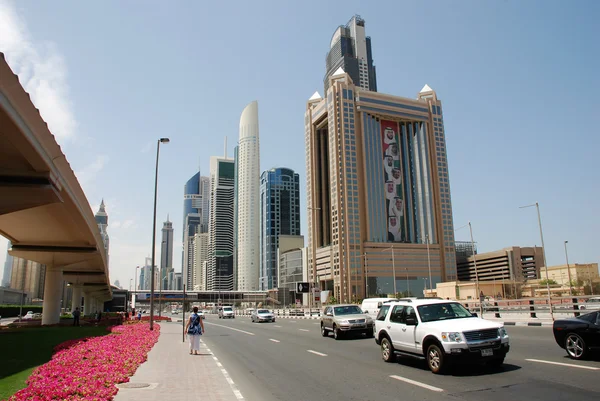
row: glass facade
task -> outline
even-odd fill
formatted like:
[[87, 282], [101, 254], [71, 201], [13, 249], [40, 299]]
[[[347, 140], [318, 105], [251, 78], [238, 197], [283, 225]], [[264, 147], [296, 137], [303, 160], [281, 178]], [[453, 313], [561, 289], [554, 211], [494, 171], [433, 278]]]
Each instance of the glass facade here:
[[278, 288], [277, 259], [277, 252], [280, 235], [300, 235], [300, 204], [299, 175], [289, 168], [278, 168], [265, 171], [261, 176], [260, 199], [260, 256], [259, 289], [264, 290]]

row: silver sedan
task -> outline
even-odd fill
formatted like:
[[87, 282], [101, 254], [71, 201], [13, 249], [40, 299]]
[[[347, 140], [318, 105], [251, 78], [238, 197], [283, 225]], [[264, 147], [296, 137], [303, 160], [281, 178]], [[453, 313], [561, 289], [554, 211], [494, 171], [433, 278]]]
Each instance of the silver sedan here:
[[258, 309], [254, 311], [253, 311], [251, 315], [251, 320], [253, 323], [256, 322], [275, 322], [275, 316], [273, 313], [266, 309]]

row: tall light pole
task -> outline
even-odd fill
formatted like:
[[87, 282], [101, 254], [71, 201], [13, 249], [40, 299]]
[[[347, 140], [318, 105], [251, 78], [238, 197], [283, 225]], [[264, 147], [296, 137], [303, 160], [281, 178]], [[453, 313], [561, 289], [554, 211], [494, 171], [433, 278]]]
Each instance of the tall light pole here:
[[393, 281], [394, 297], [397, 297], [397, 293], [396, 276], [395, 263], [394, 250], [393, 246], [386, 250], [390, 250], [391, 251], [392, 261], [392, 265]]
[[572, 296], [572, 285], [570, 269], [568, 257], [568, 253], [567, 248], [568, 240], [565, 240], [564, 242], [565, 254], [566, 259], [568, 276], [569, 284], [569, 295]]
[[160, 144], [162, 143], [166, 144], [170, 142], [169, 138], [161, 138], [157, 140], [157, 148], [156, 161], [155, 176], [154, 199], [153, 222], [152, 245], [151, 280], [150, 308], [150, 330], [153, 330], [154, 322], [154, 300], [155, 278], [155, 252], [156, 230], [156, 220], [157, 198], [158, 172]]
[[406, 274], [407, 291], [407, 297], [410, 297], [410, 288], [408, 272], [408, 268], [405, 268]]
[[537, 211], [539, 229], [540, 233], [542, 248], [544, 267], [545, 265], [546, 284], [548, 295], [548, 301], [551, 317], [553, 321], [554, 317], [551, 302], [550, 286], [549, 285], [548, 268], [546, 258], [545, 246], [544, 243], [542, 225], [540, 212], [539, 207], [539, 203], [537, 202], [534, 204], [522, 206], [519, 208], [527, 208], [535, 206]]
[[479, 298], [480, 310], [480, 315], [483, 316], [483, 301], [482, 299], [479, 285], [478, 272], [476, 257], [475, 250], [473, 235], [471, 222], [470, 221], [468, 222], [470, 233], [471, 242], [472, 248], [472, 254], [474, 265], [475, 272], [476, 286], [477, 297]]
[[359, 256], [364, 257], [365, 267], [365, 298], [368, 298], [369, 294], [368, 293], [368, 270], [367, 257], [367, 253], [365, 253]]
[[428, 295], [431, 295], [432, 291], [432, 279], [431, 264], [430, 257], [429, 242], [429, 238], [428, 234], [426, 234], [426, 238], [427, 254], [428, 262], [429, 280], [429, 284], [430, 294]]
[[132, 294], [132, 310], [135, 309], [135, 299], [136, 295], [135, 291], [137, 291], [137, 272], [140, 267], [141, 266], [136, 266], [134, 276], [134, 286]]
[[[317, 207], [306, 207], [313, 212], [312, 237], [313, 235], [312, 246], [312, 259], [313, 263], [312, 265], [313, 271], [312, 278], [312, 282], [309, 282], [309, 293], [308, 300], [309, 312], [309, 316], [312, 316], [311, 307], [311, 298], [313, 294], [313, 288], [312, 290], [313, 284], [317, 283], [316, 252], [317, 231], [316, 228], [316, 211], [321, 210], [321, 208]], [[333, 266], [330, 267], [333, 272]], [[331, 263], [333, 265], [333, 257]]]

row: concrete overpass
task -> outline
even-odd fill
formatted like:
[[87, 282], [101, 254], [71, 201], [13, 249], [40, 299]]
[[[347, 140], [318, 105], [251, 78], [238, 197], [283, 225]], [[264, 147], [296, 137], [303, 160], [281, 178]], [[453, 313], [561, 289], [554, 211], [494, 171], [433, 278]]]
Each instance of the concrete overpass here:
[[112, 298], [107, 261], [101, 236], [89, 203], [74, 173], [55, 139], [16, 76], [5, 61], [4, 54], [0, 53], [0, 234], [12, 241], [12, 248], [8, 251], [11, 255], [45, 264], [46, 268], [42, 324], [54, 324], [59, 322], [62, 281], [66, 281], [73, 286], [73, 300], [85, 298], [85, 312], [89, 313], [101, 308], [102, 302]]
[[[269, 291], [185, 291], [185, 302], [206, 302], [217, 303], [220, 298], [224, 303], [233, 302], [264, 302], [269, 296]], [[182, 302], [184, 299], [184, 292], [180, 290], [161, 290], [163, 292], [155, 291], [155, 302], [159, 302], [159, 298], [163, 302]], [[145, 303], [150, 301], [150, 291], [146, 290], [129, 291], [129, 293], [135, 295], [136, 302]]]

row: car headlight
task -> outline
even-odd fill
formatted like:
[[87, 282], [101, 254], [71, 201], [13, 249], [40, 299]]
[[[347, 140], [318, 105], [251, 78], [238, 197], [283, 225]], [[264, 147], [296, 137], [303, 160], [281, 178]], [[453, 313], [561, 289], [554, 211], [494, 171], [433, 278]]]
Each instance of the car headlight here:
[[462, 342], [462, 336], [460, 332], [442, 332], [441, 336], [443, 341], [446, 342]]
[[340, 320], [340, 324], [349, 324], [349, 321], [347, 320]]
[[502, 338], [508, 337], [508, 334], [505, 328], [506, 327], [502, 327], [498, 329], [498, 336]]

